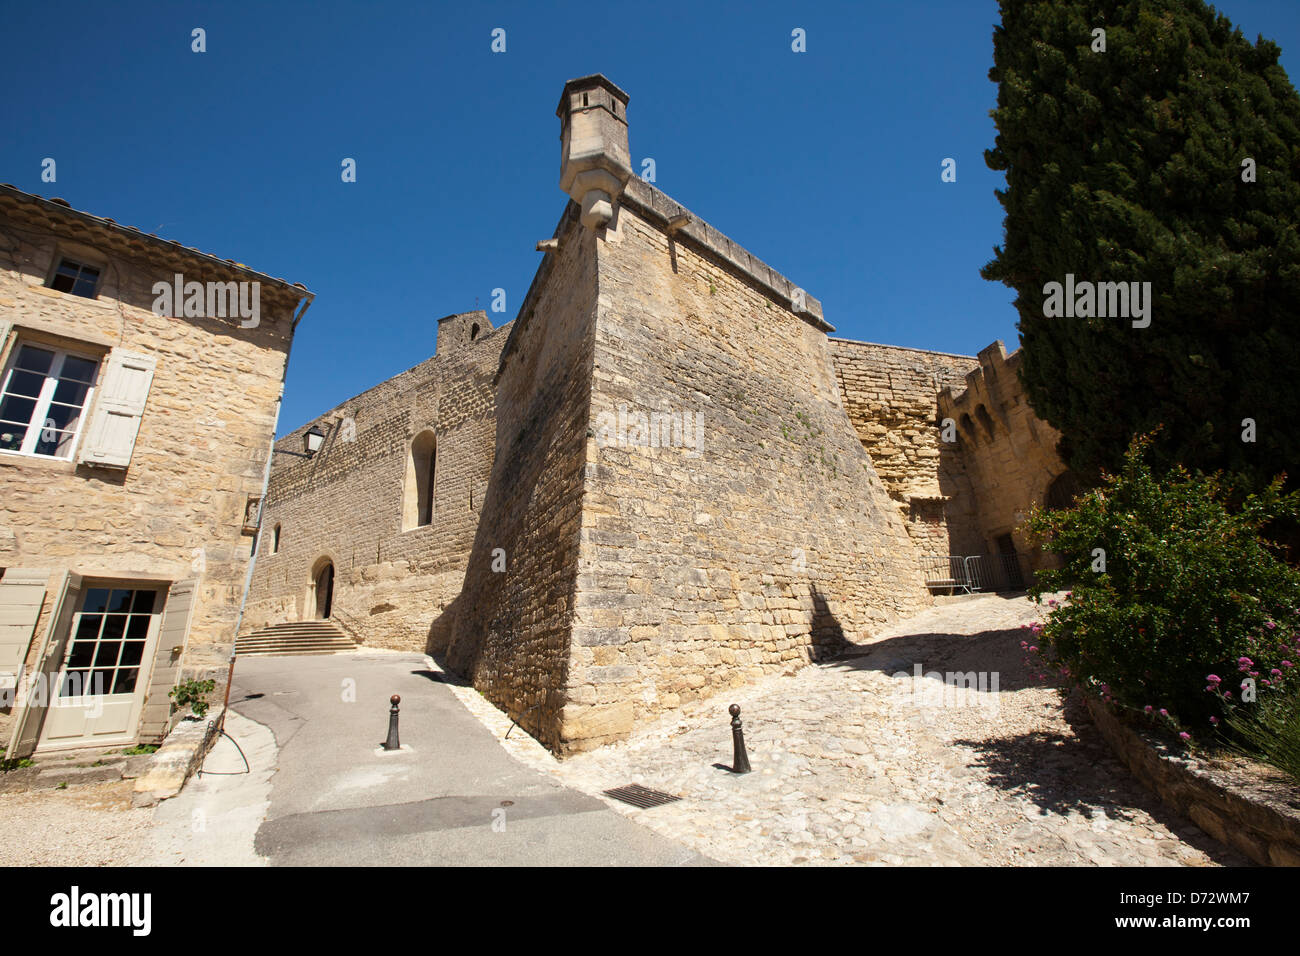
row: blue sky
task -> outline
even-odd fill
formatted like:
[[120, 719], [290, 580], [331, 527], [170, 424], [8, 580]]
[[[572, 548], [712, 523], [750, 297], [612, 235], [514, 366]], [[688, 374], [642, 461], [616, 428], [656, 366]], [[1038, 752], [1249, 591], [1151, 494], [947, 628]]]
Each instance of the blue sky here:
[[[512, 319], [540, 260], [534, 242], [550, 235], [566, 200], [558, 188], [559, 124], [553, 112], [566, 79], [601, 71], [628, 91], [633, 167], [654, 158], [656, 185], [823, 301], [827, 318], [843, 337], [972, 354], [998, 337], [1016, 347], [1012, 291], [978, 277], [1002, 235], [1002, 215], [982, 153], [992, 145], [996, 88], [988, 81], [995, 0], [919, 0], [861, 3], [342, 3], [169, 3], [9, 4], [0, 43], [8, 119], [0, 145], [0, 180], [305, 285], [318, 295], [294, 343], [280, 433], [433, 354], [437, 317], [491, 304], [493, 288], [505, 288], [507, 309], [493, 324]], [[1252, 39], [1259, 33], [1279, 43], [1293, 78], [1300, 60], [1300, 4], [1293, 0], [1226, 0], [1216, 5]], [[57, 159], [57, 184], [39, 180], [44, 157]], [[944, 157], [957, 159], [957, 183], [939, 181]], [[506, 29], [506, 53], [491, 53], [491, 30]], [[357, 160], [356, 183], [339, 178], [344, 156]], [[806, 30], [807, 53], [791, 52], [791, 30]], [[206, 30], [207, 53], [190, 51], [194, 27]]]

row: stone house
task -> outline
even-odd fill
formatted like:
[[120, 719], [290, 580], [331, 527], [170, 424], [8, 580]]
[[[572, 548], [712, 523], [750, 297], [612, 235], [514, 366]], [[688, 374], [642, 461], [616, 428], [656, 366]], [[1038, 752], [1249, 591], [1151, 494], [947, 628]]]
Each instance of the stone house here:
[[292, 336], [312, 297], [305, 288], [46, 199], [3, 185], [0, 189], [0, 626], [0, 724], [10, 758], [44, 750], [158, 741], [176, 718], [168, 693], [181, 678], [224, 678], [238, 626]]
[[281, 440], [290, 450], [312, 432], [326, 436], [317, 456], [274, 461], [240, 646], [265, 647], [303, 621], [324, 620], [359, 643], [433, 652], [547, 746], [564, 753], [624, 738], [635, 724], [675, 707], [814, 660], [931, 601], [926, 556], [981, 555], [996, 549], [1006, 501], [1024, 508], [1064, 469], [1050, 447], [1053, 435], [1026, 411], [1002, 413], [1002, 434], [1032, 434], [1041, 455], [1010, 462], [1025, 473], [1009, 483], [995, 441], [943, 423], [948, 414], [965, 423], [961, 395], [996, 387], [996, 402], [1017, 402], [1015, 376], [979, 358], [836, 340], [817, 299], [631, 171], [625, 92], [596, 74], [566, 83], [560, 100], [562, 189], [570, 197], [550, 238], [536, 243], [544, 257], [514, 320], [494, 329], [482, 311], [440, 321], [434, 357], [324, 414]]

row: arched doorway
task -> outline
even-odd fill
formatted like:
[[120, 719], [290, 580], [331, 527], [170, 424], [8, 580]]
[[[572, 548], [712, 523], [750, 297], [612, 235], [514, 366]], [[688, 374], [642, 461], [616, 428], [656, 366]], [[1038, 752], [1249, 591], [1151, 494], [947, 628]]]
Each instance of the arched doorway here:
[[318, 570], [313, 580], [313, 587], [315, 618], [322, 620], [330, 618], [332, 603], [334, 576], [334, 568], [332, 562], [326, 561], [322, 567]]

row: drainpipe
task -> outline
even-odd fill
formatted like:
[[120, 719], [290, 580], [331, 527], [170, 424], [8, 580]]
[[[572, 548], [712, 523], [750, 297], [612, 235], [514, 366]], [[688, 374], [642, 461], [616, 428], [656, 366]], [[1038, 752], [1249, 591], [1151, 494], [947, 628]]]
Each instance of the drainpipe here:
[[[276, 431], [282, 406], [293, 339], [298, 326], [314, 299], [314, 294], [307, 292], [292, 322], [289, 346], [286, 351], [284, 369], [282, 374], [281, 391], [278, 401], [264, 473], [261, 491], [261, 505], [259, 509], [259, 525], [255, 537], [258, 547], [251, 556], [241, 597], [235, 632], [236, 641], [240, 631], [257, 559], [257, 553], [262, 543], [260, 536], [261, 522], [261, 510], [264, 506], [269, 487], [274, 450]], [[232, 642], [230, 676], [227, 681], [233, 678], [234, 646]], [[227, 689], [227, 701], [229, 694], [229, 683]]]

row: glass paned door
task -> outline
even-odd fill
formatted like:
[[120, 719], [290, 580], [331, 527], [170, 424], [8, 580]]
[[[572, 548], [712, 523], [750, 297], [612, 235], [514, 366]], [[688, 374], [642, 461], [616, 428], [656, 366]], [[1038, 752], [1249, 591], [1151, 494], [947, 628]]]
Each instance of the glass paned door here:
[[73, 621], [42, 733], [42, 745], [96, 745], [134, 738], [160, 622], [162, 602], [157, 588], [91, 586], [86, 589]]

